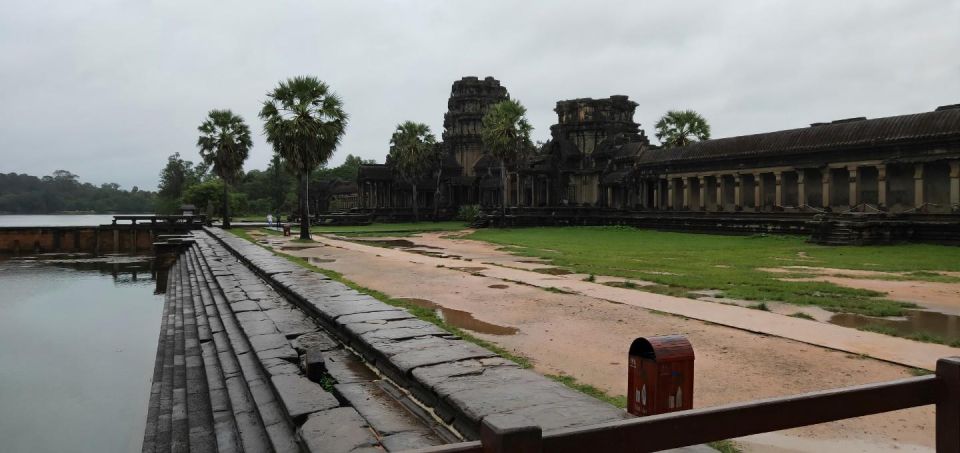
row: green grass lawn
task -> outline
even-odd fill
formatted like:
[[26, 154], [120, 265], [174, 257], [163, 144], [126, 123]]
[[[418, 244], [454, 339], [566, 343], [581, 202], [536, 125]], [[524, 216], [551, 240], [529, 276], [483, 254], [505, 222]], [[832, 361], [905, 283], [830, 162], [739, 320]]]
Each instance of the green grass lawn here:
[[[919, 281], [930, 271], [960, 271], [960, 247], [912, 244], [890, 246], [830, 247], [808, 244], [801, 236], [732, 236], [663, 232], [622, 227], [540, 227], [518, 229], [482, 229], [466, 237], [504, 245], [510, 252], [520, 255], [549, 259], [555, 264], [580, 273], [615, 276], [653, 282], [657, 285], [637, 289], [676, 295], [686, 295], [689, 291], [710, 289], [721, 290], [724, 297], [760, 301], [780, 301], [802, 305], [816, 305], [832, 311], [881, 316], [897, 316], [913, 304], [877, 299], [882, 293], [842, 287], [823, 282], [784, 282], [776, 279], [783, 276], [756, 270], [764, 267], [805, 266], [884, 271], [915, 272]], [[806, 276], [799, 272], [787, 276]]]

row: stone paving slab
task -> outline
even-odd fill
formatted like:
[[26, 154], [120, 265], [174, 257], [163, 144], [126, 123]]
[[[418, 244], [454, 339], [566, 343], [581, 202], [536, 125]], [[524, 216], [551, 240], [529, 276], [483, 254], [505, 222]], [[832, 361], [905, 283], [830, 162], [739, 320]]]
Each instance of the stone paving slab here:
[[340, 348], [340, 345], [331, 338], [326, 333], [320, 332], [313, 332], [298, 337], [291, 342], [292, 346], [298, 351], [305, 354], [308, 350], [314, 350], [327, 351]]
[[356, 357], [351, 353], [342, 349], [336, 349], [320, 353], [323, 361], [323, 370], [339, 383], [344, 384], [354, 383], [371, 382], [379, 379], [379, 377]]
[[307, 447], [312, 453], [383, 452], [377, 447], [378, 442], [371, 432], [366, 422], [354, 408], [344, 407], [312, 414], [300, 428], [299, 433]]
[[381, 388], [380, 384], [376, 382], [362, 382], [364, 383], [336, 384], [335, 389], [366, 421], [381, 437], [387, 437], [399, 434], [406, 434], [411, 435], [404, 438], [397, 438], [392, 442], [396, 444], [404, 442], [407, 448], [421, 448], [445, 443], [440, 438], [424, 425]]
[[[298, 269], [280, 270], [289, 267], [285, 260], [258, 246], [215, 228], [206, 231], [217, 238], [261, 275], [269, 278], [272, 284], [297, 300], [297, 304], [329, 323], [340, 327], [337, 334], [399, 384], [407, 386], [425, 404], [432, 405], [442, 418], [451, 421], [468, 436], [475, 437], [483, 417], [495, 414], [522, 414], [548, 430], [629, 418], [624, 411], [575, 391], [496, 356], [493, 352], [456, 338], [432, 324], [415, 318], [407, 312], [360, 293], [323, 275]], [[310, 433], [314, 435], [323, 429], [317, 425], [327, 411], [311, 415], [308, 419]], [[344, 390], [359, 393], [370, 388], [363, 381], [352, 384], [340, 383]], [[302, 353], [312, 345], [327, 343], [322, 340], [293, 343]], [[398, 435], [393, 441], [399, 444], [412, 440]], [[362, 443], [350, 448], [365, 448]]]
[[318, 384], [298, 375], [272, 376], [271, 380], [288, 415], [293, 419], [315, 412], [328, 410], [339, 406], [339, 402], [333, 395], [326, 391]]

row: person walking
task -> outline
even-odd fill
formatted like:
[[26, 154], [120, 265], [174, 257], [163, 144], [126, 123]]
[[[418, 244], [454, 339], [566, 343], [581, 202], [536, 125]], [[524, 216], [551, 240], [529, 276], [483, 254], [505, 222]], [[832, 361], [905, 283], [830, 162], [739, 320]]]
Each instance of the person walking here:
[[273, 222], [273, 218], [272, 214], [268, 213], [267, 218], [268, 227], [272, 227], [274, 226]]

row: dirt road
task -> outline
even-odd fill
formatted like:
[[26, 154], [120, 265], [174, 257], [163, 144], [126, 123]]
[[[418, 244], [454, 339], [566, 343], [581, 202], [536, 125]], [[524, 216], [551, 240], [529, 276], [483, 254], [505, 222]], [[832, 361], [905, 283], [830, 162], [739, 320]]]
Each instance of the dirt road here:
[[[623, 395], [626, 387], [626, 349], [636, 336], [678, 333], [688, 336], [696, 349], [695, 407], [700, 407], [906, 377], [911, 375], [909, 368], [781, 338], [759, 334], [582, 295], [551, 292], [541, 288], [476, 274], [477, 268], [492, 268], [490, 262], [513, 267], [542, 267], [541, 263], [525, 263], [484, 243], [465, 242], [457, 246], [460, 259], [446, 258], [459, 266], [423, 262], [424, 255], [376, 247], [351, 246], [330, 238], [317, 237], [325, 246], [284, 250], [292, 254], [309, 258], [318, 266], [335, 270], [355, 282], [390, 295], [427, 300], [444, 308], [462, 311], [485, 324], [509, 329], [496, 331], [501, 334], [516, 329], [516, 333], [503, 335], [477, 333], [483, 338], [533, 360], [537, 371], [548, 374], [566, 374], [613, 394]], [[904, 411], [749, 437], [738, 441], [746, 451], [933, 451], [933, 408], [918, 408]], [[441, 256], [453, 253], [448, 249], [424, 248], [428, 255]]]

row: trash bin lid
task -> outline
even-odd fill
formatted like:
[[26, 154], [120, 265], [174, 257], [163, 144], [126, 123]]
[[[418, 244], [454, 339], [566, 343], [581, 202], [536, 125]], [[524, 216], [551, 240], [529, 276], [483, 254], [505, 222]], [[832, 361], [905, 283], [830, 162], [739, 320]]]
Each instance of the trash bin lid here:
[[632, 342], [629, 352], [630, 356], [639, 356], [643, 358], [652, 359], [658, 362], [669, 362], [683, 360], [693, 360], [695, 356], [692, 346], [685, 336], [679, 335], [668, 335], [664, 336], [640, 337]]

